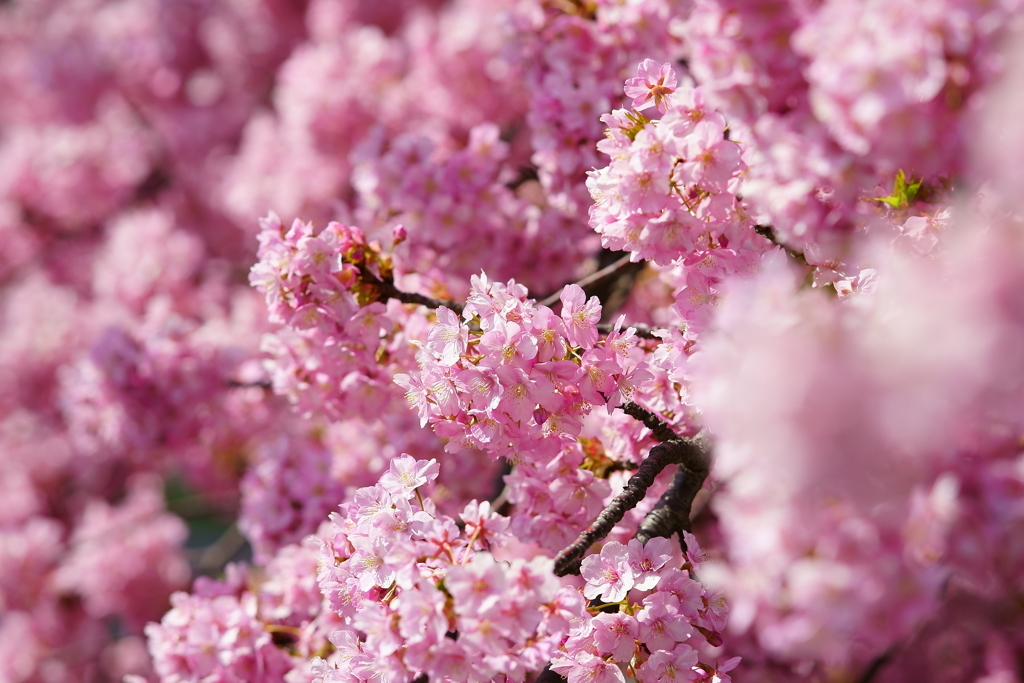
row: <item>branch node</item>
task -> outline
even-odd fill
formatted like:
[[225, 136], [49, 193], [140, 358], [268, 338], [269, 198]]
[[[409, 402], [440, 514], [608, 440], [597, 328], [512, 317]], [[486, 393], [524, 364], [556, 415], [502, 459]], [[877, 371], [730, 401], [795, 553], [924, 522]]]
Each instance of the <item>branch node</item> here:
[[575, 542], [560, 552], [555, 560], [554, 573], [558, 576], [579, 573], [582, 559], [591, 546], [605, 537], [624, 516], [627, 511], [634, 508], [644, 497], [657, 476], [668, 466], [674, 464], [704, 468], [705, 476], [709, 459], [707, 442], [703, 438], [683, 439], [678, 437], [654, 446], [635, 474], [628, 481], [622, 492], [614, 498], [589, 527], [582, 532]]
[[643, 423], [652, 432], [656, 439], [663, 443], [670, 441], [680, 439], [679, 435], [665, 422], [652, 412], [633, 402], [628, 402], [619, 406], [626, 414]]

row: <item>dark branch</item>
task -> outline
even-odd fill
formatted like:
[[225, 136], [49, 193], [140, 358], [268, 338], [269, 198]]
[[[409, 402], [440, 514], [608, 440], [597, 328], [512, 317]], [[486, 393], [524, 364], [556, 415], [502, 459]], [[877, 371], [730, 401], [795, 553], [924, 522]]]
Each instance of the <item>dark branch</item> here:
[[522, 166], [518, 169], [516, 177], [511, 181], [505, 184], [507, 188], [515, 190], [527, 182], [539, 180], [538, 170], [536, 166], [529, 165], [527, 166]]
[[366, 282], [378, 288], [381, 300], [395, 299], [403, 303], [421, 305], [433, 309], [444, 307], [448, 308], [460, 316], [465, 305], [452, 301], [435, 299], [414, 293], [409, 293], [398, 290], [390, 279], [381, 280], [365, 269], [361, 270], [361, 278]]
[[[710, 472], [710, 444], [699, 436], [691, 442], [695, 447], [681, 464], [669, 487], [640, 524], [634, 537], [645, 544], [650, 538], [657, 537], [669, 538], [683, 530], [690, 531], [690, 517], [693, 501]], [[660, 442], [667, 443], [680, 439], [669, 425], [652, 412], [632, 402], [621, 405], [624, 412], [643, 423]]]
[[802, 265], [809, 265], [803, 253], [794, 250], [779, 241], [778, 237], [772, 226], [768, 225], [757, 225], [754, 229], [756, 233], [766, 238], [773, 244], [782, 248], [789, 256]]
[[566, 678], [551, 669], [549, 664], [539, 675], [535, 683], [565, 683]]
[[252, 388], [271, 389], [273, 386], [270, 381], [244, 382], [231, 379], [227, 384], [229, 388]]
[[858, 683], [870, 683], [882, 669], [882, 668], [892, 660], [898, 647], [894, 645], [873, 660], [858, 680]]
[[709, 451], [706, 447], [696, 451], [693, 458], [686, 464], [681, 464], [672, 482], [651, 511], [645, 517], [640, 524], [634, 537], [645, 545], [650, 538], [659, 537], [669, 538], [682, 531], [690, 531], [690, 521], [691, 509], [694, 498], [701, 489], [710, 469]]
[[628, 481], [625, 487], [598, 516], [590, 526], [582, 532], [576, 541], [559, 553], [555, 560], [554, 573], [558, 576], [579, 573], [581, 560], [589, 548], [595, 543], [605, 537], [624, 516], [627, 511], [634, 508], [644, 497], [657, 476], [669, 465], [688, 463], [694, 461], [703, 462], [707, 457], [704, 453], [707, 444], [702, 440], [674, 439], [653, 447], [637, 472]]
[[681, 437], [672, 430], [670, 426], [653, 413], [633, 402], [628, 402], [619, 406], [626, 414], [643, 423], [652, 432], [656, 439], [663, 443], [674, 440], [678, 440]]

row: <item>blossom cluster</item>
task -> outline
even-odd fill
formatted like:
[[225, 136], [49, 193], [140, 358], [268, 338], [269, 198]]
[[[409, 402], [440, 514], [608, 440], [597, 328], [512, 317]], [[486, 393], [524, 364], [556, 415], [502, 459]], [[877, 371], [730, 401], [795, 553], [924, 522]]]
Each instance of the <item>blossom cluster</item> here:
[[[561, 296], [561, 316], [527, 298], [525, 289], [511, 280], [507, 285], [492, 283], [483, 275], [473, 278], [472, 290], [461, 318], [444, 306], [437, 310], [438, 321], [417, 357], [421, 371], [416, 375], [396, 375], [396, 381], [406, 389], [408, 402], [417, 410], [423, 425], [430, 421], [449, 441], [447, 449], [476, 448], [519, 461], [533, 461], [550, 453], [560, 437], [574, 437], [580, 433], [580, 418], [596, 405], [615, 406], [630, 399], [636, 384], [648, 378], [641, 354], [633, 353], [638, 341], [634, 329], [616, 330], [599, 342], [600, 303], [595, 296], [588, 301], [579, 285], [567, 285]], [[556, 438], [545, 443], [544, 437]]]
[[333, 417], [352, 415], [375, 415], [385, 397], [391, 379], [378, 363], [378, 356], [388, 348], [381, 338], [396, 327], [382, 302], [376, 301], [374, 285], [364, 279], [364, 272], [380, 281], [391, 277], [389, 260], [379, 255], [380, 245], [367, 243], [361, 230], [333, 222], [315, 234], [312, 224], [296, 220], [288, 231], [274, 214], [262, 221], [260, 259], [250, 274], [250, 282], [266, 296], [270, 321], [288, 325], [275, 335], [265, 337], [263, 348], [274, 357], [270, 373], [277, 392], [285, 395], [305, 413], [324, 410]]
[[[817, 0], [242, 0], [184, 3], [174, 0], [0, 1], [0, 576], [0, 680], [21, 683], [358, 680], [363, 678], [482, 680], [725, 681], [740, 654], [749, 681], [1020, 681], [1024, 649], [1021, 271], [1023, 62], [1020, 0]], [[666, 453], [684, 463], [636, 492]]]
[[[595, 201], [590, 211], [590, 224], [601, 236], [606, 248], [630, 252], [632, 261], [649, 260], [665, 265], [680, 261], [686, 284], [677, 295], [676, 311], [693, 327], [705, 327], [716, 297], [716, 285], [724, 275], [748, 272], [770, 244], [757, 233], [739, 198], [741, 179], [746, 170], [741, 144], [727, 137], [728, 125], [723, 115], [709, 107], [702, 88], [680, 82], [673, 67], [646, 59], [638, 68], [638, 76], [625, 81], [625, 93], [633, 97], [632, 110], [619, 109], [601, 117], [608, 126], [607, 139], [598, 143], [598, 149], [612, 158], [609, 166], [592, 172], [586, 183]], [[643, 112], [653, 110], [654, 121]]]
[[[347, 626], [329, 636], [338, 651], [325, 659], [314, 660], [313, 671], [326, 683], [353, 683], [382, 675], [391, 680], [411, 680], [423, 673], [431, 679], [447, 681], [524, 680], [528, 672], [542, 670], [547, 663], [573, 680], [625, 680], [623, 670], [636, 671], [640, 681], [711, 680], [712, 667], [698, 665], [696, 640], [721, 643], [717, 633], [725, 623], [726, 607], [719, 594], [709, 593], [686, 572], [674, 567], [670, 540], [653, 538], [645, 547], [634, 539], [628, 546], [612, 542], [583, 562], [583, 590], [553, 577], [549, 558], [516, 558], [508, 519], [491, 511], [488, 503], [471, 502], [459, 516], [462, 523], [437, 513], [430, 499], [421, 494], [438, 475], [438, 464], [404, 455], [394, 460], [377, 485], [360, 489], [321, 532], [322, 546], [318, 581], [328, 604]], [[624, 611], [614, 615], [587, 604], [587, 599], [600, 597], [606, 604], [619, 603]], [[690, 534], [685, 567], [694, 569], [701, 552]], [[512, 556], [498, 559], [506, 543], [512, 543]]]
[[[983, 236], [954, 233], [959, 247], [940, 260], [921, 260], [914, 252], [890, 254], [878, 267], [886, 274], [873, 293], [854, 295], [838, 307], [812, 290], [796, 292], [797, 280], [784, 262], [772, 261], [755, 280], [736, 287], [722, 313], [719, 329], [691, 361], [705, 422], [718, 435], [717, 468], [730, 485], [715, 503], [722, 529], [736, 549], [728, 570], [705, 578], [729, 583], [737, 617], [752, 629], [765, 650], [806, 656], [811, 652], [844, 666], [910, 638], [947, 595], [985, 605], [996, 596], [1016, 594], [1004, 577], [1020, 571], [1024, 558], [1016, 547], [992, 544], [1015, 526], [1019, 507], [1003, 497], [1009, 481], [1019, 481], [1019, 439], [1021, 383], [1000, 379], [1018, 375], [1022, 334], [1018, 288], [1021, 235], [993, 229]], [[954, 314], [964, 323], [948, 330], [942, 321]], [[992, 515], [1009, 515], [982, 533]], [[799, 430], [782, 416], [800, 414]], [[939, 388], [957, 386], [955, 395]]]
[[[171, 607], [159, 624], [152, 623], [145, 627], [149, 648], [153, 655], [153, 666], [160, 680], [179, 683], [212, 678], [231, 682], [309, 681], [308, 662], [313, 655], [328, 646], [327, 633], [335, 625], [330, 612], [323, 609], [323, 599], [316, 584], [316, 547], [311, 545], [287, 545], [265, 564], [261, 575], [251, 574], [244, 565], [228, 565], [224, 580], [198, 579], [191, 593], [179, 592], [171, 595]], [[128, 677], [128, 681], [142, 682], [142, 677]]]
[[579, 285], [568, 285], [561, 294], [561, 315], [527, 297], [526, 289], [514, 282], [493, 284], [483, 275], [473, 277], [472, 288], [461, 318], [445, 306], [437, 309], [437, 321], [417, 355], [418, 373], [394, 376], [423, 425], [430, 423], [437, 434], [446, 440], [445, 451], [477, 450], [516, 463], [516, 471], [507, 478], [510, 499], [517, 504], [515, 523], [526, 538], [556, 550], [599, 513], [611, 491], [607, 483], [584, 465], [586, 457], [579, 440], [585, 419], [595, 406], [607, 406], [607, 413], [632, 397], [635, 387], [650, 377], [635, 330], [616, 328], [601, 340], [597, 327], [602, 308], [595, 296], [588, 300]]
[[644, 545], [634, 539], [626, 545], [611, 541], [597, 554], [586, 557], [582, 565], [582, 576], [587, 582], [581, 593], [592, 601], [587, 611], [574, 620], [562, 653], [552, 661], [552, 669], [566, 676], [568, 680], [587, 680], [626, 683], [622, 668], [613, 662], [627, 663], [625, 674], [642, 683], [665, 683], [679, 681], [711, 681], [724, 683], [730, 680], [727, 673], [739, 663], [739, 657], [712, 666], [698, 659], [711, 647], [721, 644], [719, 632], [726, 624], [727, 608], [721, 593], [710, 592], [689, 576], [700, 567], [702, 553], [693, 535], [685, 532], [686, 546], [682, 569], [672, 566], [673, 554], [670, 540], [653, 538]]

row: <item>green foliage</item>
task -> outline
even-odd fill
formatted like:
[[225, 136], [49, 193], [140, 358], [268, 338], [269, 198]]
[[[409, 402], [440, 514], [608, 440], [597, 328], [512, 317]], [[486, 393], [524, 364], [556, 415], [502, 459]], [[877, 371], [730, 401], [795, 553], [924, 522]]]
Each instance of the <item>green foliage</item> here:
[[922, 182], [921, 178], [916, 180], [911, 177], [909, 184], [903, 170], [901, 168], [897, 173], [895, 178], [893, 192], [889, 196], [883, 197], [876, 197], [875, 199], [888, 205], [892, 208], [898, 210], [906, 209], [917, 196], [921, 188]]

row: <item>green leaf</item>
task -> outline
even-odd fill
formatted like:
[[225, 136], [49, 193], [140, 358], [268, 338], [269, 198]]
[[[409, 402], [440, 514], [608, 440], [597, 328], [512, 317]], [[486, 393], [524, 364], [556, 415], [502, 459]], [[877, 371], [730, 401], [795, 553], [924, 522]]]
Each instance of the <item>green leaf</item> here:
[[911, 202], [915, 199], [922, 185], [922, 179], [914, 180], [911, 176], [911, 181], [908, 185], [906, 176], [902, 168], [896, 172], [892, 194], [884, 197], [876, 197], [873, 199], [884, 203], [897, 210], [907, 208]]

